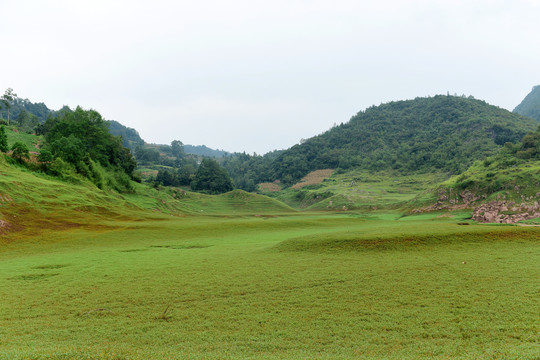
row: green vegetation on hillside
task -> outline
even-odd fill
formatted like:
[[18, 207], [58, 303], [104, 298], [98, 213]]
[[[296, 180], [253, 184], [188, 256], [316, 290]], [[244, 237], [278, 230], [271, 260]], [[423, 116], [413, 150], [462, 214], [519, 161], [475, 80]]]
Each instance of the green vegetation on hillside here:
[[56, 114], [56, 112], [50, 109], [43, 103], [34, 103], [27, 99], [19, 98], [13, 91], [13, 89], [7, 89], [2, 97], [0, 101], [0, 121], [3, 120], [7, 121], [9, 111], [10, 125], [18, 125], [27, 131], [31, 131], [36, 126], [46, 121], [47, 118]]
[[[61, 112], [57, 117], [49, 117], [40, 129], [44, 139], [37, 159], [40, 163], [38, 169], [65, 179], [72, 179], [76, 175], [89, 179], [100, 189], [107, 187], [120, 191], [133, 191], [131, 180], [136, 164], [129, 150], [122, 146], [121, 138], [110, 135], [108, 131], [108, 124], [104, 121], [99, 113], [93, 110], [87, 110], [77, 107], [75, 111], [68, 110]], [[28, 146], [22, 142], [18, 141], [12, 147], [19, 144], [16, 152], [14, 147], [12, 156], [22, 160], [21, 146], [24, 145], [28, 151]], [[36, 168], [35, 164], [31, 163], [28, 168]], [[28, 138], [37, 138], [32, 135], [24, 135]]]
[[532, 90], [524, 99], [514, 110], [515, 113], [535, 119], [540, 121], [540, 86], [535, 86]]
[[453, 189], [455, 195], [466, 190], [474, 194], [488, 197], [501, 191], [505, 193], [503, 197], [518, 200], [533, 197], [540, 191], [540, 127], [535, 131], [529, 133], [523, 137], [522, 142], [515, 144], [507, 143], [498, 154], [480, 161], [476, 161], [469, 169], [461, 174], [450, 179], [443, 184], [443, 188]]
[[448, 174], [435, 172], [430, 174], [402, 174], [396, 171], [388, 171], [372, 172], [363, 170], [354, 170], [345, 172], [337, 172], [317, 185], [310, 185], [295, 190], [295, 186], [275, 192], [262, 192], [265, 194], [280, 200], [293, 207], [310, 210], [341, 211], [359, 210], [364, 212], [379, 211], [395, 211], [399, 209], [406, 212], [411, 206], [409, 201], [427, 196], [432, 200], [431, 190], [448, 178]]
[[133, 151], [135, 149], [144, 145], [144, 141], [136, 130], [125, 126], [116, 121], [112, 120], [108, 122], [108, 129], [111, 135], [122, 137], [123, 146]]
[[448, 172], [456, 174], [466, 169], [476, 160], [495, 154], [505, 142], [518, 142], [527, 132], [535, 129], [539, 125], [535, 121], [471, 98], [439, 95], [435, 97], [393, 102], [371, 107], [359, 113], [348, 122], [335, 127], [273, 156], [253, 156], [246, 155], [224, 160], [223, 164], [237, 183], [240, 178], [245, 184], [252, 180], [256, 183], [280, 180], [285, 185], [291, 185], [313, 170], [330, 168], [348, 171], [352, 169], [374, 171], [396, 170], [402, 173]]
[[273, 164], [274, 176], [282, 180], [297, 179], [314, 169], [333, 168], [349, 169], [354, 167], [371, 170], [393, 169], [406, 172], [448, 171], [458, 173], [464, 170], [476, 159], [480, 159], [493, 154], [506, 142], [518, 142], [526, 132], [534, 129], [539, 125], [535, 121], [520, 116], [478, 100], [451, 96], [436, 96], [431, 98], [418, 98], [414, 100], [393, 102], [370, 108], [357, 114], [348, 123], [337, 126], [323, 134], [307, 140], [302, 144], [294, 146], [279, 156]]
[[198, 168], [193, 181], [191, 184], [191, 188], [196, 191], [204, 191], [213, 194], [224, 193], [233, 190], [233, 185], [231, 180], [226, 171], [222, 168], [219, 165], [215, 160], [209, 159], [204, 159]]
[[219, 158], [229, 155], [229, 153], [223, 150], [220, 150], [212, 149], [204, 145], [184, 145], [184, 149], [185, 153], [190, 154], [201, 156]]

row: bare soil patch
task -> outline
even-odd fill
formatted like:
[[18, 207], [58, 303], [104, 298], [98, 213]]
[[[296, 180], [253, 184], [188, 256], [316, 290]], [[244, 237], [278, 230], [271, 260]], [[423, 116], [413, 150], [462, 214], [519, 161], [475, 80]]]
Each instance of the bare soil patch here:
[[292, 188], [297, 190], [303, 187], [311, 185], [317, 185], [321, 183], [332, 175], [334, 171], [333, 169], [324, 169], [322, 170], [316, 170], [311, 172], [299, 181], [299, 182], [292, 186]]

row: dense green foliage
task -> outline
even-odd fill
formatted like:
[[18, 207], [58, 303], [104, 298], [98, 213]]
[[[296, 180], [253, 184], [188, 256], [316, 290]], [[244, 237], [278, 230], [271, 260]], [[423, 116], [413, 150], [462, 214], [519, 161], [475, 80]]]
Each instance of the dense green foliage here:
[[495, 155], [476, 162], [466, 171], [444, 183], [443, 187], [451, 188], [459, 192], [466, 190], [473, 192], [477, 195], [482, 194], [489, 196], [501, 191], [505, 191], [505, 197], [509, 196], [517, 198], [535, 196], [540, 188], [540, 127], [535, 131], [524, 136], [522, 142], [517, 144], [508, 143]]
[[0, 126], [0, 152], [7, 152], [9, 148], [8, 144], [8, 140], [7, 135], [5, 131], [5, 127], [4, 126]]
[[535, 119], [540, 121], [540, 86], [535, 86], [532, 90], [524, 99], [514, 110], [515, 113]]
[[251, 155], [244, 153], [235, 153], [225, 157], [221, 161], [221, 163], [228, 172], [233, 180], [236, 188], [251, 192], [257, 190], [257, 184], [275, 178], [272, 166], [274, 161], [282, 151], [274, 151], [263, 155]]
[[[10, 119], [21, 125], [21, 120], [26, 121], [29, 116], [31, 123], [44, 123], [49, 116], [53, 116], [56, 112], [50, 109], [43, 103], [34, 103], [27, 99], [20, 98], [15, 95], [11, 100], [5, 100], [9, 102]], [[0, 117], [7, 119], [8, 108], [5, 101], [3, 101], [0, 108]]]
[[86, 111], [78, 106], [75, 111], [64, 114], [58, 118], [48, 120], [53, 122], [53, 126], [45, 135], [46, 142], [51, 151], [56, 157], [60, 157], [69, 162], [75, 165], [79, 162], [88, 158], [98, 162], [105, 166], [115, 166], [122, 169], [129, 175], [131, 175], [136, 165], [128, 149], [123, 147], [120, 138], [109, 134], [107, 124], [97, 111], [91, 110]]
[[185, 166], [180, 169], [174, 168], [163, 168], [159, 169], [155, 179], [155, 182], [160, 185], [167, 186], [190, 186], [190, 185], [194, 178], [196, 169], [194, 166]]
[[10, 121], [12, 116], [12, 109], [14, 101], [17, 98], [17, 94], [13, 92], [13, 89], [9, 88], [5, 90], [5, 92], [0, 98], [1, 108], [5, 109], [5, 110], [7, 114], [7, 124], [10, 125]]
[[359, 168], [373, 170], [394, 169], [406, 172], [441, 170], [458, 173], [466, 169], [474, 160], [492, 155], [506, 142], [518, 142], [526, 132], [536, 128], [537, 122], [474, 99], [451, 96], [436, 96], [431, 98], [418, 98], [414, 100], [392, 102], [371, 108], [359, 113], [346, 123], [333, 128], [323, 134], [310, 139], [282, 153], [273, 163], [274, 178], [289, 181], [298, 179], [311, 170], [329, 168]]
[[121, 139], [110, 134], [108, 130], [108, 124], [96, 110], [85, 110], [78, 107], [73, 111], [64, 111], [57, 117], [50, 117], [44, 124], [42, 128], [45, 132], [45, 143], [42, 149], [50, 152], [55, 159], [49, 168], [50, 172], [60, 176], [69, 171], [70, 167], [74, 169], [81, 175], [90, 179], [101, 189], [104, 185], [104, 179], [103, 168], [108, 169], [109, 173], [114, 174], [107, 181], [109, 186], [120, 191], [131, 191], [129, 180], [137, 164], [127, 148], [123, 147]]
[[208, 159], [203, 159], [197, 170], [195, 177], [191, 184], [191, 189], [198, 191], [204, 191], [208, 193], [215, 194], [224, 193], [233, 190], [233, 184], [228, 174], [215, 160], [206, 158]]
[[13, 159], [14, 158], [20, 161], [24, 159], [28, 159], [29, 157], [29, 150], [27, 146], [23, 143], [19, 142], [15, 142], [11, 147]]
[[523, 159], [540, 159], [540, 126], [535, 132], [531, 132], [524, 136], [522, 140], [521, 144], [516, 152], [516, 156]]
[[287, 150], [272, 153], [264, 156], [236, 154], [223, 160], [222, 164], [228, 170], [238, 187], [251, 191], [253, 183], [278, 180], [287, 185], [292, 184], [313, 170], [330, 168], [348, 171], [352, 169], [375, 171], [397, 170], [402, 173], [448, 172], [459, 173], [471, 165], [473, 161], [495, 154], [505, 142], [518, 142], [527, 132], [536, 128], [537, 122], [472, 98], [439, 95], [435, 97], [393, 102], [369, 108], [355, 116], [347, 123], [336, 126], [322, 134], [309, 139]]

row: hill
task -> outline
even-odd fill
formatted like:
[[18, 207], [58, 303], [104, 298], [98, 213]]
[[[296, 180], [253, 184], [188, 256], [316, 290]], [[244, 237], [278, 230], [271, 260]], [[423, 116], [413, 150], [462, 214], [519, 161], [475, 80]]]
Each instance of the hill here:
[[[34, 122], [34, 126], [45, 122], [48, 117], [55, 114], [56, 112], [50, 109], [43, 103], [34, 103], [27, 99], [23, 99], [15, 96], [10, 106], [10, 118], [16, 123], [20, 124], [21, 120], [24, 121]], [[7, 106], [0, 106], [0, 117], [3, 119], [7, 119]]]
[[518, 114], [532, 118], [540, 121], [540, 86], [535, 86], [532, 90], [523, 100], [513, 111]]
[[48, 230], [61, 230], [67, 228], [82, 226], [100, 227], [109, 222], [121, 220], [154, 218], [158, 214], [166, 214], [178, 216], [195, 215], [215, 215], [272, 214], [293, 212], [291, 208], [280, 202], [262, 195], [252, 194], [237, 190], [217, 196], [193, 193], [173, 188], [158, 190], [142, 184], [132, 183], [134, 192], [121, 194], [115, 191], [99, 189], [92, 181], [82, 176], [74, 175], [66, 180], [40, 172], [32, 171], [14, 161], [8, 156], [0, 154], [0, 233], [11, 231], [26, 233]]
[[508, 143], [495, 155], [476, 162], [462, 174], [453, 177], [442, 183], [436, 191], [437, 202], [427, 210], [453, 209], [462, 208], [473, 209], [472, 219], [482, 222], [512, 223], [530, 219], [540, 218], [540, 126], [536, 131], [528, 133], [519, 144], [512, 144]]
[[204, 145], [184, 145], [184, 152], [188, 154], [198, 155], [200, 156], [220, 158], [229, 155], [229, 153], [223, 150], [218, 150], [212, 149]]
[[110, 134], [114, 136], [118, 136], [122, 137], [123, 146], [133, 151], [136, 148], [144, 145], [144, 141], [136, 130], [132, 128], [127, 127], [116, 121], [112, 120], [107, 121]]
[[466, 169], [476, 160], [495, 154], [505, 142], [517, 142], [529, 131], [534, 130], [538, 125], [537, 121], [519, 115], [472, 98], [439, 95], [434, 97], [392, 102], [369, 108], [357, 114], [347, 123], [337, 126], [322, 134], [309, 139], [280, 154], [272, 164], [271, 180], [280, 179], [289, 184], [316, 169], [335, 168], [347, 169], [358, 168], [373, 171], [392, 169], [404, 172], [423, 172], [440, 171], [458, 173]]

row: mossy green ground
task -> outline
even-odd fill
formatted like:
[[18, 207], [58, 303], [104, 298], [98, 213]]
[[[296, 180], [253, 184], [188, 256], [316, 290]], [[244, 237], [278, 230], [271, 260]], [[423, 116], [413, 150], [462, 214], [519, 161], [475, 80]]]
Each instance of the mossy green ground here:
[[12, 242], [5, 236], [0, 255], [0, 359], [130, 359], [349, 358], [538, 359], [538, 272], [540, 231], [536, 228], [471, 225], [462, 227], [453, 219], [413, 219], [401, 220], [366, 218], [352, 214], [305, 214], [270, 217], [164, 217], [143, 221], [102, 221], [99, 228], [90, 224], [62, 231], [45, 231], [30, 238]]
[[0, 359], [313, 359], [416, 359], [420, 358], [457, 359], [538, 359], [540, 231], [537, 227], [466, 225], [466, 212], [450, 217], [444, 213], [402, 217], [398, 212], [366, 213], [298, 212], [274, 200], [238, 191], [214, 197], [175, 190], [159, 191], [138, 186], [135, 194], [123, 195], [102, 191], [83, 181], [73, 185], [0, 162], [0, 209], [2, 223], [0, 245]]

